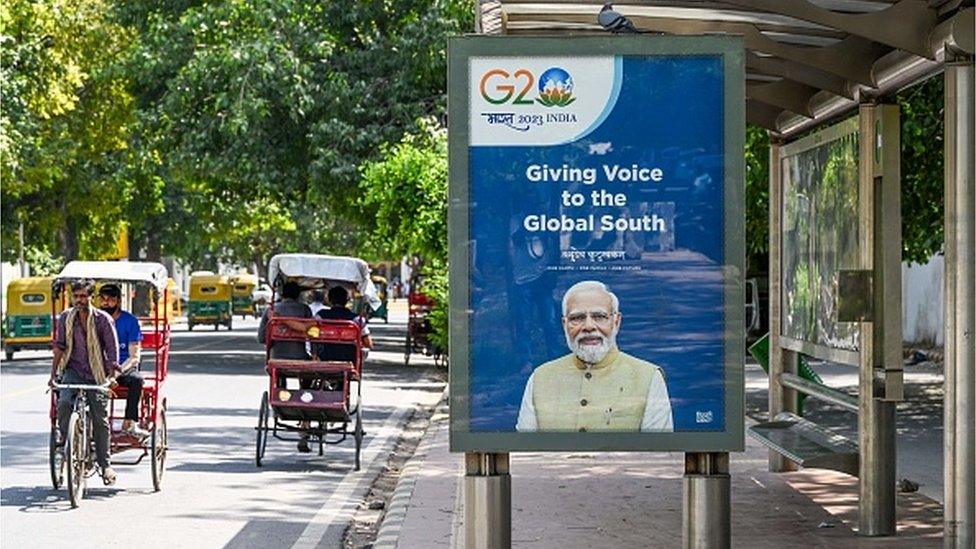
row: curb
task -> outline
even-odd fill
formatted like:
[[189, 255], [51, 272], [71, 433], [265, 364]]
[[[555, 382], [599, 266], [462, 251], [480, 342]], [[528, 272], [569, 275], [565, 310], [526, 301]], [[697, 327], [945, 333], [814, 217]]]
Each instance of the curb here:
[[441, 400], [437, 406], [425, 430], [421, 441], [413, 455], [404, 467], [393, 493], [385, 514], [377, 533], [376, 539], [372, 545], [372, 549], [395, 549], [398, 544], [401, 531], [417, 481], [418, 476], [426, 459], [432, 439], [431, 435], [436, 422], [447, 420], [448, 406], [446, 399], [446, 389]]

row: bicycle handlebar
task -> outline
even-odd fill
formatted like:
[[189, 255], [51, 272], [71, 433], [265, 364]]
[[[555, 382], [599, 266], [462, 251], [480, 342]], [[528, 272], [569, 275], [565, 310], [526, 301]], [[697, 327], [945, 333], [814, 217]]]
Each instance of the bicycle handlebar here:
[[93, 390], [105, 393], [108, 393], [110, 385], [107, 383], [103, 385], [85, 384], [66, 384], [56, 383], [52, 385], [56, 389], [66, 389], [89, 390]]

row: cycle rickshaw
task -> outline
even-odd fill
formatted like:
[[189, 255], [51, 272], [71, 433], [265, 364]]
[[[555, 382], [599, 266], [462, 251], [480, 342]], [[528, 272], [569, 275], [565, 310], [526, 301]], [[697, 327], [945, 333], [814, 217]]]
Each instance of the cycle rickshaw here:
[[432, 327], [428, 317], [436, 302], [421, 291], [422, 279], [418, 276], [411, 281], [408, 297], [408, 322], [405, 346], [405, 364], [409, 364], [411, 353], [419, 353], [433, 357], [435, 364], [439, 365], [446, 361], [442, 348], [431, 340]]
[[[70, 291], [62, 291], [78, 280], [91, 279], [101, 284], [114, 283], [124, 288], [122, 306], [138, 317], [142, 332], [142, 365], [144, 385], [139, 406], [139, 422], [151, 435], [146, 439], [140, 439], [116, 427], [122, 418], [116, 412], [116, 404], [120, 401], [123, 409], [127, 391], [125, 387], [117, 386], [111, 390], [108, 409], [111, 455], [131, 451], [136, 456], [128, 462], [113, 460], [113, 464], [137, 465], [146, 457], [150, 458], [152, 484], [155, 491], [160, 491], [168, 446], [166, 415], [167, 400], [163, 395], [163, 386], [167, 376], [171, 336], [166, 304], [168, 299], [167, 274], [165, 267], [157, 263], [98, 261], [74, 261], [69, 263], [53, 281], [52, 295], [61, 295], [60, 303], [52, 303], [52, 326], [57, 322], [58, 313], [66, 308], [65, 302]], [[87, 390], [108, 391], [108, 386], [55, 384], [56, 388], [82, 389], [68, 423], [67, 438], [62, 443], [57, 424], [57, 391], [51, 392], [50, 409], [51, 429], [49, 443], [49, 461], [52, 484], [56, 490], [66, 483], [72, 507], [76, 507], [84, 497], [87, 479], [95, 474], [92, 428], [84, 395]], [[152, 374], [148, 375], [145, 365], [152, 360]]]
[[[269, 435], [282, 441], [318, 443], [319, 455], [323, 455], [325, 445], [339, 444], [351, 436], [355, 445], [355, 469], [359, 471], [363, 433], [361, 404], [363, 355], [362, 328], [365, 319], [361, 316], [355, 321], [294, 318], [277, 316], [273, 298], [266, 332], [266, 368], [269, 378], [269, 388], [262, 395], [256, 430], [256, 466], [261, 467]], [[357, 258], [307, 254], [279, 254], [269, 261], [268, 276], [275, 294], [280, 293], [286, 282], [296, 282], [303, 290], [324, 289], [339, 285], [359, 294], [368, 306], [376, 307], [380, 304], [366, 262]], [[310, 344], [314, 350], [322, 345], [338, 351], [342, 358], [322, 360], [271, 359], [271, 348], [277, 342], [301, 342]]]

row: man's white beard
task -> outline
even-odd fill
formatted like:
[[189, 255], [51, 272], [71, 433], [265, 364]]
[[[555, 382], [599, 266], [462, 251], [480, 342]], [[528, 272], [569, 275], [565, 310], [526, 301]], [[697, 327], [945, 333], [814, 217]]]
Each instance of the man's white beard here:
[[[571, 339], [568, 333], [566, 335], [567, 345], [580, 361], [591, 364], [596, 364], [604, 359], [611, 349], [616, 348], [616, 341], [617, 329], [614, 329], [609, 338], [600, 333], [580, 333], [575, 339]], [[599, 337], [601, 341], [600, 345], [582, 345], [579, 341], [585, 337]]]

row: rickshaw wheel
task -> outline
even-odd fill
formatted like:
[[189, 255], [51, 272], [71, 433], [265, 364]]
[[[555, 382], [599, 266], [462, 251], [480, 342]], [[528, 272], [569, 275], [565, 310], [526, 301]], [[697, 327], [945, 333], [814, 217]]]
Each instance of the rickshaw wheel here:
[[361, 449], [363, 437], [362, 417], [361, 404], [357, 404], [355, 430], [354, 434], [355, 444], [355, 470], [359, 472], [361, 463]]
[[405, 365], [409, 365], [411, 350], [411, 335], [409, 329], [409, 322], [408, 324], [408, 329], [406, 337], [405, 352], [405, 357], [404, 359]]
[[153, 430], [151, 442], [151, 467], [152, 479], [154, 491], [160, 491], [165, 465], [168, 441], [168, 433], [166, 419], [166, 403], [164, 399], [161, 407], [158, 420]]
[[257, 467], [261, 467], [267, 444], [267, 433], [269, 414], [269, 396], [267, 390], [263, 393], [259, 413], [258, 425], [256, 429], [256, 450], [255, 461]]
[[64, 453], [58, 447], [59, 429], [55, 424], [51, 430], [49, 444], [49, 460], [52, 485], [55, 490], [60, 489], [64, 482], [65, 464]]
[[77, 508], [81, 500], [84, 496], [86, 472], [87, 467], [86, 450], [87, 441], [85, 440], [84, 431], [80, 415], [74, 411], [69, 418], [68, 427], [68, 438], [65, 442], [64, 449], [64, 460], [67, 465], [67, 483], [69, 498], [72, 508]]

